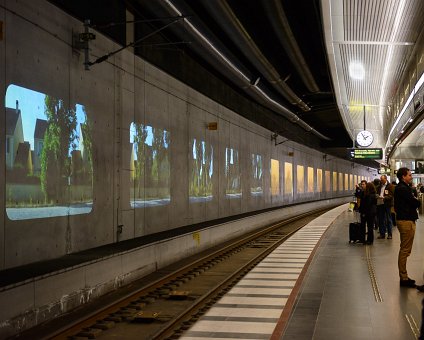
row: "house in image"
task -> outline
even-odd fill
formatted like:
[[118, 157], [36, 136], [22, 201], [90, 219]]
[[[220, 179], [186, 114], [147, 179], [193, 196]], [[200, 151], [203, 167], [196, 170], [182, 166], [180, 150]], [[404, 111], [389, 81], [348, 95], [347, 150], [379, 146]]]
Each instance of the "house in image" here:
[[29, 142], [21, 142], [23, 143], [19, 143], [14, 163], [14, 172], [21, 174], [23, 176], [33, 175], [33, 170], [32, 155], [31, 148]]
[[24, 142], [23, 128], [22, 123], [22, 118], [18, 100], [16, 100], [16, 108], [10, 108], [6, 107], [6, 169], [12, 169], [14, 165], [19, 145], [19, 144]]
[[34, 133], [34, 142], [33, 163], [33, 167], [34, 175], [40, 175], [41, 171], [41, 157], [43, 146], [45, 133], [47, 129], [48, 124], [46, 120], [40, 119], [36, 119], [36, 121]]

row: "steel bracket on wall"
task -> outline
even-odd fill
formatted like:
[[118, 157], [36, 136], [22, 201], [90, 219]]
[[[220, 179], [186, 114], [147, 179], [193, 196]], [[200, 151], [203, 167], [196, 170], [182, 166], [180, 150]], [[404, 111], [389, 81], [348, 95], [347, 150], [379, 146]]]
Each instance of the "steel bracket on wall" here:
[[85, 70], [89, 70], [89, 68], [91, 64], [89, 60], [89, 43], [91, 40], [95, 40], [96, 36], [94, 33], [89, 32], [90, 20], [85, 20], [84, 23], [84, 32], [82, 33], [74, 33], [73, 36], [73, 48], [77, 50], [83, 50], [84, 52], [84, 62]]
[[284, 140], [279, 142], [277, 142], [277, 139], [279, 135], [278, 133], [273, 133], [271, 136], [271, 141], [273, 140], [275, 142], [275, 146], [282, 144], [288, 141], [290, 140], [288, 139]]

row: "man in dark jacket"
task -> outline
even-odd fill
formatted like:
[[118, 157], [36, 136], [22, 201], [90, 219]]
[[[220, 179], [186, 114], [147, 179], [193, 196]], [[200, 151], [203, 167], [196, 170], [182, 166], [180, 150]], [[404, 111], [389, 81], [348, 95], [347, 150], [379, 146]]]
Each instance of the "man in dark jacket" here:
[[392, 240], [392, 230], [393, 226], [391, 216], [391, 208], [393, 205], [394, 186], [387, 181], [387, 175], [382, 175], [380, 179], [380, 184], [376, 188], [378, 197], [377, 200], [377, 216], [379, 226], [379, 230], [380, 236], [377, 237], [380, 239], [384, 239], [387, 230], [387, 238]]
[[[360, 214], [361, 218], [361, 228], [363, 235], [363, 241], [366, 234], [367, 236], [366, 243], [370, 245], [373, 244], [374, 238], [374, 232], [373, 227], [377, 209], [376, 206], [377, 202], [376, 191], [375, 186], [371, 183], [366, 183], [366, 187], [364, 192], [361, 198], [361, 203], [359, 209]], [[367, 233], [366, 232], [366, 226], [368, 231]]]
[[361, 199], [363, 197], [366, 187], [367, 182], [366, 180], [362, 180], [359, 185], [360, 186], [356, 185], [355, 194], [354, 194], [357, 199], [357, 206], [359, 209], [360, 205]]
[[410, 279], [408, 276], [406, 267], [407, 257], [410, 255], [413, 243], [415, 233], [416, 225], [415, 223], [418, 218], [417, 209], [420, 204], [418, 199], [414, 197], [411, 187], [409, 185], [412, 181], [411, 171], [407, 168], [400, 168], [397, 172], [397, 176], [399, 182], [395, 189], [394, 196], [394, 205], [397, 218], [397, 225], [400, 235], [400, 248], [398, 258], [398, 264], [400, 280], [400, 286], [411, 287], [415, 287], [415, 280]]

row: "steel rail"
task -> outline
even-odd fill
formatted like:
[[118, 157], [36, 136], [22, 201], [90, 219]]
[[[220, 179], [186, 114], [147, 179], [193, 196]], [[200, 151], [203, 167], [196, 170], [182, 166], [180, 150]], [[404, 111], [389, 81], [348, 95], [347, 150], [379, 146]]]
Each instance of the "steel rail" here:
[[[165, 276], [137, 289], [110, 303], [76, 320], [70, 324], [56, 330], [48, 335], [48, 339], [68, 339], [73, 337], [81, 330], [89, 328], [100, 319], [107, 318], [108, 315], [115, 313], [119, 310], [128, 306], [135, 300], [147, 297], [155, 290], [176, 279], [188, 272], [216, 258], [235, 251], [238, 248], [246, 246], [251, 242], [271, 233], [288, 224], [309, 216], [325, 211], [332, 208], [327, 207], [307, 212], [278, 222], [251, 233], [220, 249], [198, 259]], [[172, 333], [176, 326], [187, 320], [187, 316], [192, 313], [194, 309], [199, 309], [201, 305], [219, 295], [223, 290], [223, 285], [229, 286], [231, 282], [236, 283], [236, 278], [253, 266], [285, 240], [295, 232], [304, 226], [303, 225], [286, 234], [279, 240], [275, 242], [270, 246], [272, 250], [266, 249], [255, 258], [250, 261], [223, 282], [217, 285], [205, 295], [199, 298], [181, 314], [170, 321], [162, 330], [157, 332], [154, 338], [161, 339], [167, 334]]]

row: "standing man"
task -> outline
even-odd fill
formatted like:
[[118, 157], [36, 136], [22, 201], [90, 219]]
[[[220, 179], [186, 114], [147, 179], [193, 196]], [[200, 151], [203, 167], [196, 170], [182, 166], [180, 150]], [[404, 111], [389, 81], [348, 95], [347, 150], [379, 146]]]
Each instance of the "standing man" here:
[[[380, 186], [380, 180], [379, 178], [375, 178], [373, 181], [373, 183], [376, 189]], [[375, 217], [374, 228], [376, 230], [377, 230], [379, 225], [378, 220], [378, 212]]]
[[423, 308], [422, 309], [422, 319], [421, 324], [420, 335], [418, 339], [419, 340], [424, 340], [424, 300], [423, 298], [422, 304]]
[[359, 187], [358, 185], [355, 192], [355, 196], [357, 199], [358, 210], [360, 215], [360, 222], [361, 232], [360, 234], [364, 237], [358, 241], [361, 243], [366, 243], [365, 237], [366, 233], [366, 217], [365, 212], [363, 208], [364, 203], [363, 201], [367, 184], [367, 180], [362, 180]]
[[357, 199], [357, 203], [358, 209], [360, 206], [362, 197], [363, 197], [366, 187], [367, 182], [366, 180], [362, 180], [359, 185], [360, 186], [356, 185], [355, 196]]
[[409, 184], [412, 182], [412, 178], [411, 171], [407, 168], [400, 168], [397, 172], [397, 176], [399, 182], [395, 189], [394, 196], [394, 205], [397, 218], [397, 224], [400, 235], [400, 248], [398, 258], [398, 264], [400, 280], [400, 286], [411, 287], [415, 287], [415, 280], [410, 279], [408, 276], [406, 267], [407, 257], [410, 255], [414, 238], [416, 226], [415, 222], [418, 218], [417, 209], [419, 207], [420, 203], [418, 199], [414, 197], [412, 190]]
[[391, 208], [393, 204], [394, 186], [388, 183], [386, 174], [380, 177], [380, 185], [376, 188], [378, 196], [377, 201], [377, 211], [379, 227], [380, 236], [376, 237], [383, 240], [385, 237], [386, 229], [388, 234], [387, 238], [392, 240], [392, 228], [393, 226], [391, 216]]

